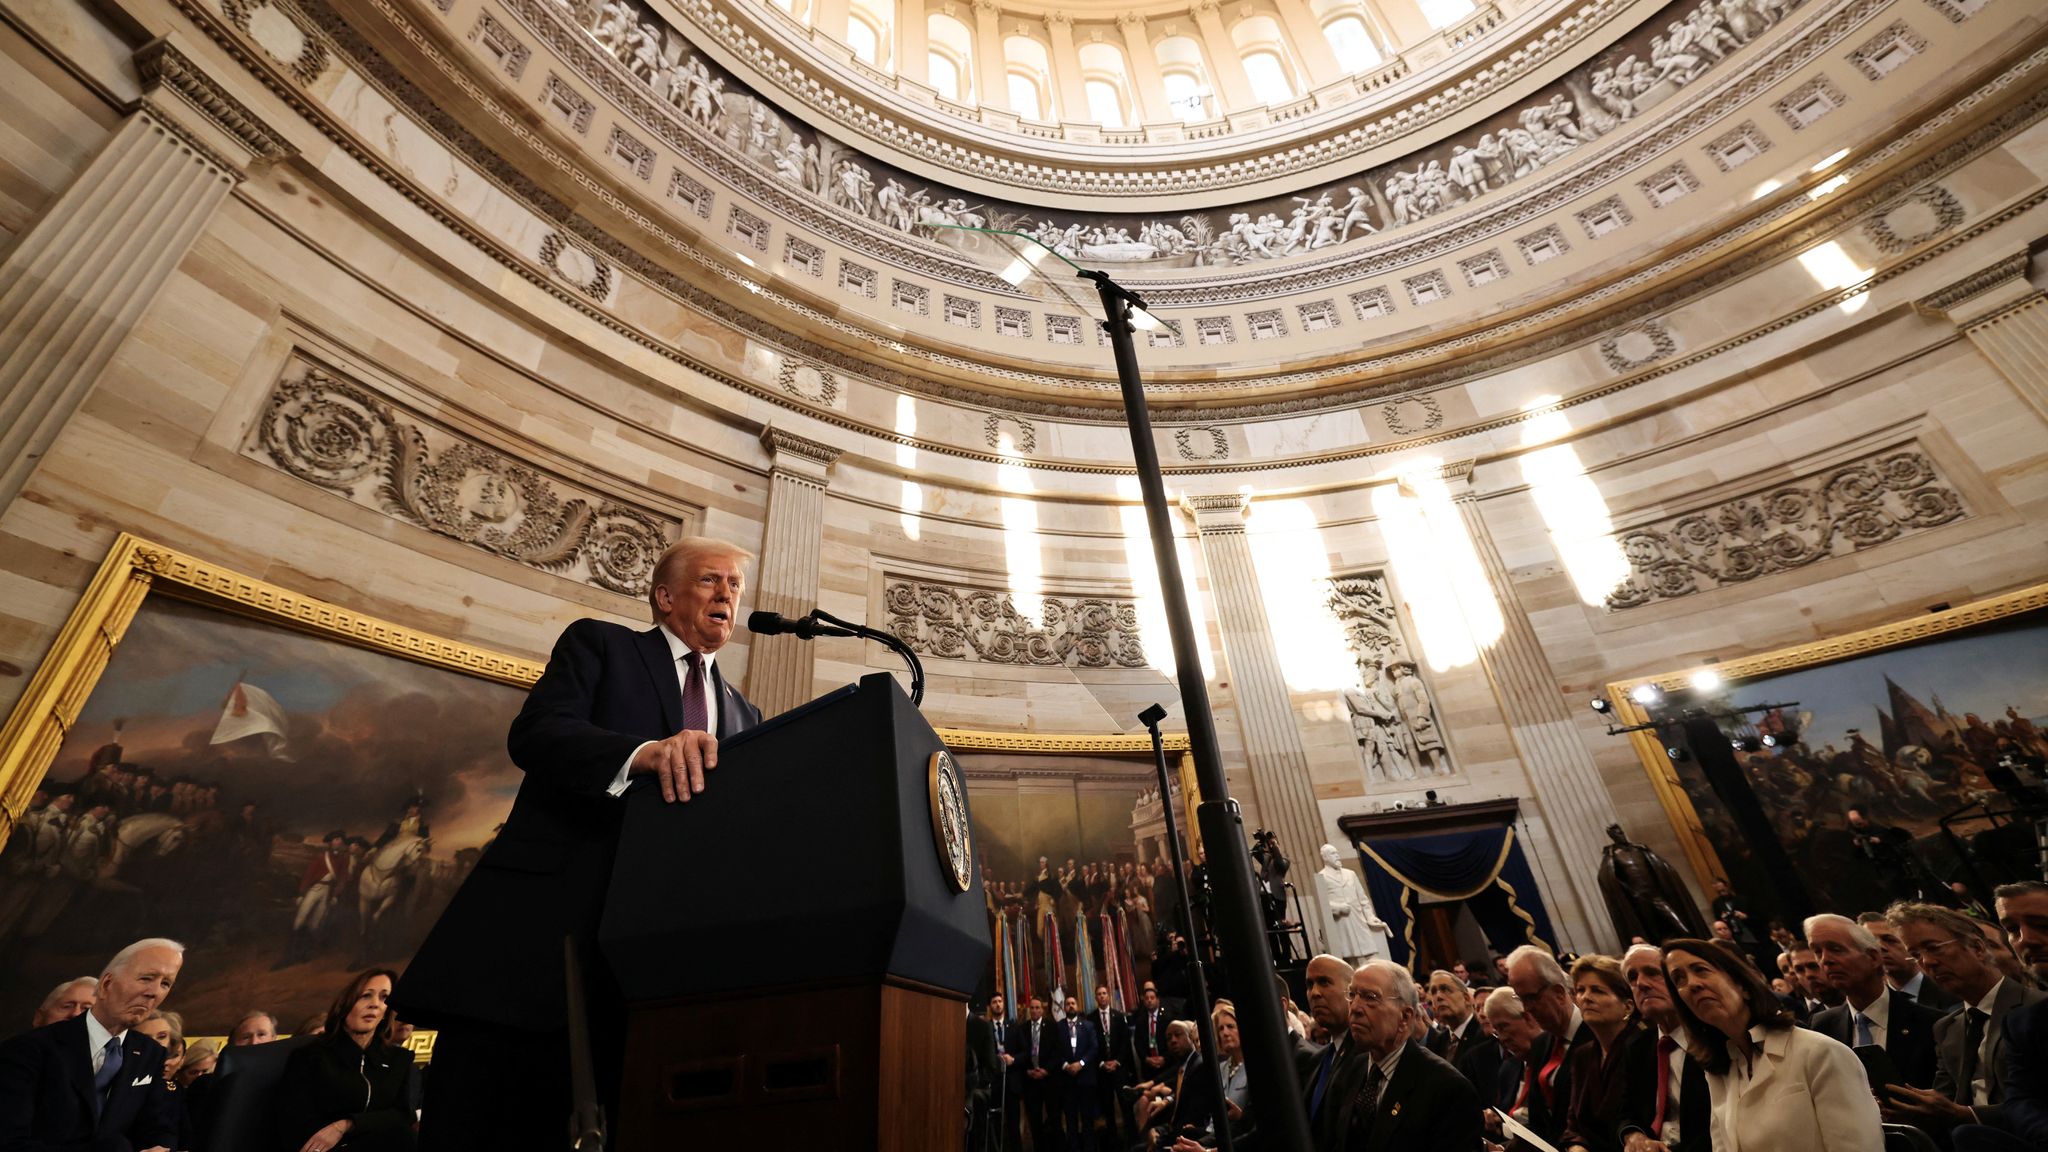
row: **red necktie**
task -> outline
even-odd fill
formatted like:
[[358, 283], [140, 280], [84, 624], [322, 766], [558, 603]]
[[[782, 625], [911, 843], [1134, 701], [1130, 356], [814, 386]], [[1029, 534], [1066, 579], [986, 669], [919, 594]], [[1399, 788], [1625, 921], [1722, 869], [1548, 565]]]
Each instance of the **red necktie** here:
[[1560, 1038], [1538, 1076], [1537, 1081], [1547, 1105], [1554, 1107], [1556, 1102], [1554, 1080], [1565, 1056], [1568, 1045]]
[[1669, 1036], [1661, 1036], [1656, 1045], [1657, 1068], [1655, 1112], [1649, 1135], [1654, 1139], [1661, 1139], [1669, 1100], [1670, 1076], [1669, 1055], [1676, 1050], [1675, 1040]]
[[693, 651], [684, 656], [688, 667], [683, 686], [683, 730], [708, 731], [708, 715], [702, 658], [700, 654]]

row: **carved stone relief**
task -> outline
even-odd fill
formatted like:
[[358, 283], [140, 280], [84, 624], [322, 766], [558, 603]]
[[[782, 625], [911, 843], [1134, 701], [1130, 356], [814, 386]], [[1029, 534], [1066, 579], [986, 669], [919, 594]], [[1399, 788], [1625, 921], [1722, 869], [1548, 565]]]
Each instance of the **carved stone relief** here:
[[1856, 551], [1965, 518], [1969, 514], [1959, 494], [1940, 476], [1933, 460], [1913, 444], [1878, 452], [1792, 483], [1627, 530], [1618, 537], [1633, 574], [1606, 599], [1609, 610], [1622, 610], [1747, 581]]
[[998, 414], [989, 414], [984, 421], [984, 438], [989, 448], [1001, 450], [1006, 434], [1004, 428], [1014, 429], [1009, 435], [1011, 451], [1028, 454], [1036, 451], [1036, 432], [1033, 423], [1016, 417]]
[[918, 653], [939, 658], [1029, 666], [1062, 666], [1088, 668], [1141, 667], [1145, 665], [1135, 600], [1119, 597], [1043, 597], [1043, 621], [1031, 621], [1016, 610], [1008, 592], [887, 575], [883, 593], [889, 629]]
[[786, 358], [782, 363], [778, 377], [778, 385], [787, 393], [805, 401], [830, 406], [837, 400], [840, 390], [838, 378], [832, 373], [810, 363]]
[[1220, 427], [1208, 426], [1175, 430], [1174, 439], [1177, 453], [1182, 460], [1192, 462], [1218, 461], [1229, 457], [1229, 442], [1225, 431]]
[[1600, 341], [1599, 350], [1608, 367], [1617, 372], [1626, 372], [1669, 357], [1677, 350], [1676, 340], [1664, 325], [1654, 320], [1646, 320]]
[[1396, 435], [1411, 435], [1435, 430], [1443, 424], [1444, 414], [1440, 405], [1433, 396], [1424, 394], [1399, 399], [1382, 405], [1381, 414], [1390, 432]]
[[244, 449], [245, 454], [360, 505], [528, 566], [612, 592], [644, 597], [658, 553], [685, 527], [678, 519], [647, 512], [544, 474], [534, 468], [412, 416], [366, 388], [302, 359], [294, 359], [276, 385]]
[[1371, 784], [1392, 784], [1445, 777], [1455, 772], [1431, 692], [1422, 678], [1390, 587], [1383, 573], [1369, 573], [1331, 579], [1327, 605], [1339, 622], [1359, 668], [1360, 680], [1341, 694]]
[[1896, 256], [1953, 228], [1967, 217], [1967, 212], [1957, 197], [1939, 185], [1928, 185], [1911, 192], [1898, 203], [1883, 210], [1865, 224], [1866, 234], [1884, 255]]
[[609, 263], [570, 240], [562, 232], [551, 232], [543, 239], [539, 253], [539, 262], [553, 274], [600, 303], [607, 300], [612, 289], [613, 269]]
[[222, 0], [222, 13], [233, 26], [291, 74], [301, 85], [310, 85], [325, 71], [330, 59], [329, 50], [313, 30], [311, 23], [293, 8], [272, 0]]

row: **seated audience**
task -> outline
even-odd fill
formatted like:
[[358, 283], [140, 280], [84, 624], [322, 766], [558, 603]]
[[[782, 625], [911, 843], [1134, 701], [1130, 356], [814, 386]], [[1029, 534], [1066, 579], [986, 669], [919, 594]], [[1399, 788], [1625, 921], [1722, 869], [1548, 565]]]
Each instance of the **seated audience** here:
[[107, 963], [90, 1010], [17, 1035], [0, 1045], [0, 1149], [165, 1149], [179, 1143], [175, 1111], [163, 1075], [164, 1049], [142, 1033], [141, 1026], [172, 988], [184, 960], [184, 946], [174, 941], [152, 937], [127, 946]]
[[2036, 984], [2048, 983], [2048, 884], [2037, 881], [2023, 881], [2000, 886], [1994, 893], [1998, 921], [2019, 961], [2028, 967]]
[[195, 1081], [214, 1072], [220, 1049], [214, 1042], [198, 1042], [189, 1044], [176, 1074], [175, 1089], [190, 1090]]
[[1678, 1000], [1681, 1023], [1694, 1042], [1694, 1053], [1706, 1070], [1711, 1104], [1711, 1130], [1714, 1152], [1875, 1152], [1884, 1145], [1879, 1113], [1860, 1062], [1848, 1047], [1817, 1031], [1798, 1028], [1771, 995], [1760, 974], [1734, 950], [1702, 939], [1676, 938], [1665, 943], [1665, 974]]
[[1482, 1097], [1490, 1099], [1500, 1062], [1500, 1047], [1488, 1033], [1486, 1025], [1476, 1008], [1475, 997], [1455, 971], [1438, 970], [1431, 974], [1425, 993], [1425, 999], [1433, 1005], [1433, 1014], [1444, 1024], [1437, 1034], [1441, 1046], [1432, 1048], [1470, 1081]]
[[1420, 1010], [1417, 988], [1407, 970], [1384, 959], [1371, 959], [1353, 973], [1348, 1026], [1367, 1069], [1350, 1098], [1342, 1102], [1346, 1152], [1376, 1152], [1396, 1148], [1430, 1149], [1434, 1152], [1477, 1152], [1482, 1140], [1479, 1094], [1453, 1067], [1412, 1038], [1412, 1025]]
[[173, 1094], [173, 1105], [177, 1115], [178, 1141], [175, 1147], [184, 1149], [193, 1147], [193, 1129], [184, 1096], [178, 1092], [177, 1074], [184, 1057], [183, 1019], [177, 1012], [157, 1008], [137, 1030], [163, 1047], [166, 1053], [162, 1076], [168, 1091]]
[[1898, 929], [1887, 912], [1866, 912], [1856, 919], [1879, 942], [1886, 983], [1895, 991], [1939, 1013], [1945, 1014], [1963, 1002], [1957, 996], [1937, 983], [1928, 980], [1921, 966], [1907, 950]]
[[1217, 1000], [1211, 1014], [1216, 1040], [1218, 1069], [1221, 1074], [1226, 1112], [1230, 1120], [1237, 1121], [1249, 1103], [1249, 1092], [1240, 1033], [1235, 1006], [1230, 1000]]
[[1607, 956], [1594, 955], [1581, 957], [1572, 967], [1573, 999], [1595, 1043], [1580, 1048], [1572, 1057], [1571, 1100], [1559, 1146], [1566, 1151], [1613, 1152], [1619, 1148], [1619, 1132], [1628, 1119], [1626, 1064], [1642, 1052], [1648, 1029], [1635, 1019], [1633, 996], [1620, 964]]
[[2014, 1011], [2048, 997], [2005, 977], [1991, 961], [1989, 946], [1969, 919], [1948, 908], [1922, 903], [1899, 903], [1888, 911], [1907, 951], [1914, 956], [1928, 981], [1951, 992], [1963, 1007], [1934, 1024], [1938, 1066], [1932, 1089], [1893, 1088], [1885, 1110], [1886, 1120], [1910, 1124], [1941, 1138], [1957, 1125], [1975, 1123], [1999, 1124], [2004, 1096], [2001, 1068], [2005, 1018]]
[[1527, 1108], [1523, 1093], [1529, 1084], [1524, 1070], [1531, 1051], [1544, 1034], [1534, 1017], [1528, 1014], [1521, 1000], [1511, 988], [1502, 987], [1493, 991], [1485, 1001], [1483, 1013], [1502, 1052], [1502, 1061], [1490, 1091], [1483, 1092], [1492, 1108], [1498, 1111], [1514, 1113], [1519, 1121], [1527, 1122]]
[[278, 1039], [278, 1030], [275, 1015], [261, 1010], [255, 1010], [245, 1014], [230, 1031], [229, 1046], [240, 1047], [272, 1042]]
[[1879, 942], [1864, 926], [1837, 914], [1819, 914], [1805, 921], [1806, 936], [1820, 960], [1824, 979], [1844, 994], [1844, 1002], [1815, 1015], [1808, 1026], [1853, 1048], [1873, 1046], [1884, 1049], [1905, 1084], [1921, 1089], [1933, 1086], [1935, 1061], [1933, 1026], [1940, 1015], [1887, 987]]
[[1652, 945], [1636, 945], [1625, 953], [1622, 965], [1639, 1017], [1656, 1030], [1654, 1040], [1627, 1058], [1626, 1093], [1633, 1112], [1624, 1118], [1618, 1134], [1623, 1152], [1665, 1152], [1680, 1147], [1715, 1152], [1710, 1121], [1709, 1089], [1704, 1068], [1691, 1050], [1693, 1043], [1682, 1021], [1664, 971], [1662, 950]]
[[46, 996], [32, 1017], [31, 1028], [40, 1028], [46, 1025], [81, 1015], [92, 1007], [99, 981], [94, 977], [86, 976], [72, 979], [59, 985]]
[[388, 1043], [391, 1019], [386, 1006], [398, 973], [387, 969], [372, 969], [355, 976], [336, 998], [326, 1015], [323, 1035], [291, 1053], [275, 1091], [279, 1152], [327, 1152], [340, 1147], [352, 1152], [386, 1152], [412, 1149], [416, 1106], [407, 1093], [411, 1054]]
[[1197, 1135], [1208, 1131], [1216, 1111], [1213, 1085], [1200, 1052], [1197, 1026], [1192, 1021], [1174, 1020], [1167, 1028], [1169, 1059], [1158, 1079], [1141, 1085], [1136, 1110], [1137, 1125], [1147, 1131], [1147, 1147], [1170, 1147], [1181, 1135]]
[[1572, 1057], [1579, 1048], [1595, 1043], [1591, 1033], [1584, 1028], [1581, 1012], [1572, 1001], [1571, 982], [1557, 959], [1540, 947], [1526, 945], [1518, 948], [1508, 957], [1509, 983], [1521, 1000], [1526, 1012], [1542, 1027], [1545, 1035], [1534, 1044], [1526, 1061], [1525, 1076], [1529, 1089], [1520, 1097], [1528, 1112], [1527, 1126], [1546, 1141], [1555, 1144], [1562, 1138], [1571, 1102]]

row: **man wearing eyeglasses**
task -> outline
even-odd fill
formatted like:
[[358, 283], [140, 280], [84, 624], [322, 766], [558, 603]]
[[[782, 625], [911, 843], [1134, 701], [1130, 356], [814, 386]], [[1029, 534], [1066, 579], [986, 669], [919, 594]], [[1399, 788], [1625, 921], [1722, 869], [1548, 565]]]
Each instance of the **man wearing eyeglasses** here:
[[1987, 942], [1970, 921], [1950, 909], [1922, 903], [1900, 903], [1889, 909], [1889, 919], [1896, 925], [1906, 954], [1916, 961], [1925, 977], [1959, 997], [1963, 1007], [1934, 1024], [1938, 1068], [1931, 1091], [1893, 1085], [1885, 1112], [1886, 1121], [1911, 1124], [1938, 1135], [1962, 1123], [2001, 1124], [2004, 1099], [2003, 1066], [2005, 1018], [2016, 1009], [2048, 999], [2048, 995], [2006, 979], [1989, 957]]

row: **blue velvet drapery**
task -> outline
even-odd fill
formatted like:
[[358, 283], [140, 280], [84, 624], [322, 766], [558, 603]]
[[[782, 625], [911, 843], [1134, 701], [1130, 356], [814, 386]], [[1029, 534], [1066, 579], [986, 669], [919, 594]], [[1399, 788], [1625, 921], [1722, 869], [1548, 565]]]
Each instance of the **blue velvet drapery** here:
[[1391, 960], [1413, 969], [1416, 955], [1414, 916], [1418, 901], [1462, 900], [1493, 948], [1502, 955], [1527, 942], [1554, 948], [1555, 935], [1531, 871], [1510, 824], [1493, 827], [1427, 835], [1373, 839], [1359, 844], [1368, 892], [1378, 916], [1389, 925]]

